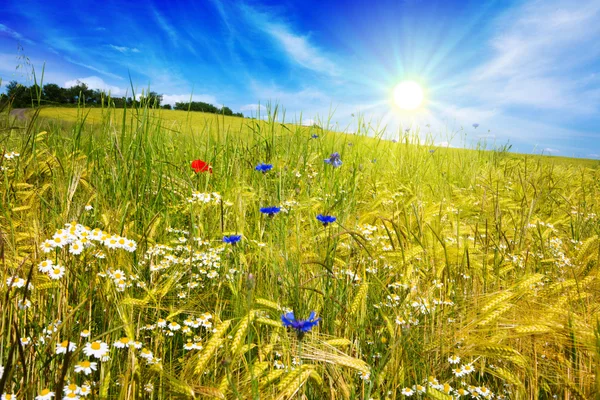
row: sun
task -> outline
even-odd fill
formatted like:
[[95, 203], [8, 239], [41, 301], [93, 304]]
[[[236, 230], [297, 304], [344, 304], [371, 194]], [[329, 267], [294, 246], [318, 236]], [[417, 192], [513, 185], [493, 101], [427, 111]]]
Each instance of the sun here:
[[396, 106], [404, 110], [416, 110], [423, 102], [424, 98], [424, 94], [423, 90], [419, 84], [413, 81], [403, 81], [394, 87], [393, 92], [393, 99]]

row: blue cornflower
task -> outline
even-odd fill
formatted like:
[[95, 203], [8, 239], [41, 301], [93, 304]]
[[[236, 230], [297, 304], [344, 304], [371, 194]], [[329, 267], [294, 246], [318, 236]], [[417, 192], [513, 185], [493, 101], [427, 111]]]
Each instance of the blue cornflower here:
[[324, 160], [325, 162], [333, 166], [334, 167], [338, 167], [342, 165], [342, 161], [341, 161], [339, 153], [335, 152], [336, 153], [332, 153], [329, 158]]
[[476, 129], [479, 125], [478, 123], [474, 123], [472, 126]]
[[266, 164], [260, 163], [254, 168], [258, 171], [265, 173], [273, 168], [273, 165], [271, 164]]
[[305, 333], [310, 331], [313, 327], [317, 325], [321, 318], [316, 318], [316, 312], [312, 311], [310, 314], [308, 319], [304, 320], [297, 320], [295, 317], [293, 312], [289, 312], [282, 315], [281, 318], [282, 322], [285, 327], [290, 327], [296, 330], [299, 339], [301, 339]]
[[229, 243], [233, 245], [240, 241], [242, 236], [240, 235], [231, 235], [227, 236], [224, 236], [223, 238], [223, 242], [225, 243]]
[[317, 139], [319, 136], [316, 134], [312, 134], [311, 137], [313, 139]]
[[324, 215], [320, 214], [316, 216], [316, 219], [322, 223], [326, 227], [327, 225], [336, 221], [336, 217], [332, 216]]
[[280, 207], [262, 207], [264, 208], [260, 208], [260, 212], [264, 214], [266, 214], [270, 217], [272, 217], [276, 214], [280, 212]]

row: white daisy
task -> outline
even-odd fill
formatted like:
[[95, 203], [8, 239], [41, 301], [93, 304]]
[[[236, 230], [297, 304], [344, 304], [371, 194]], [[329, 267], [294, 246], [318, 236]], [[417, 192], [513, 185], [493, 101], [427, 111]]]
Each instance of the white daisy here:
[[80, 388], [74, 383], [72, 383], [65, 386], [64, 387], [64, 393], [67, 394], [71, 393], [78, 394], [80, 393]]
[[52, 261], [53, 260], [48, 259], [43, 261], [38, 265], [38, 267], [39, 271], [43, 273], [49, 273], [54, 265]]
[[77, 373], [85, 373], [83, 374], [88, 375], [90, 374], [97, 369], [97, 363], [95, 362], [85, 361], [81, 361], [75, 365], [74, 370]]
[[113, 343], [113, 346], [117, 348], [124, 348], [130, 345], [131, 344], [131, 340], [130, 339], [126, 337], [122, 337]]
[[90, 343], [86, 343], [86, 344], [83, 350], [86, 356], [91, 357], [89, 356], [93, 356], [96, 358], [101, 358], [107, 354], [109, 350], [109, 346], [106, 343], [97, 341]]
[[76, 350], [76, 344], [67, 340], [64, 341], [56, 344], [56, 354], [66, 354], [67, 350], [71, 353]]
[[91, 388], [89, 385], [85, 384], [83, 385], [82, 385], [80, 389], [80, 393], [79, 394], [84, 397], [89, 396], [87, 395], [91, 394]]
[[35, 400], [49, 400], [56, 395], [55, 394], [55, 393], [50, 391], [50, 390], [46, 388], [42, 390], [39, 395], [35, 397]]
[[84, 207], [86, 211], [90, 211], [93, 210], [93, 206], [88, 204], [89, 205], [87, 205]]
[[48, 275], [51, 279], [56, 280], [60, 279], [64, 276], [65, 272], [65, 268], [59, 265], [55, 265], [52, 269], [48, 274]]
[[172, 331], [176, 331], [180, 329], [181, 327], [178, 323], [174, 322], [170, 322], [168, 325], [168, 329]]
[[81, 331], [80, 334], [81, 337], [85, 338], [89, 337], [91, 333], [88, 329], [85, 329]]
[[76, 255], [78, 255], [82, 253], [84, 249], [84, 245], [79, 239], [71, 244], [69, 249], [69, 253]]
[[414, 393], [414, 391], [410, 388], [407, 387], [402, 389], [401, 394], [408, 397], [412, 396]]
[[451, 364], [458, 364], [460, 361], [460, 357], [456, 355], [453, 355], [448, 358], [448, 362]]
[[21, 288], [25, 286], [26, 282], [25, 280], [19, 277], [13, 276], [15, 277], [11, 277], [7, 278], [6, 283], [7, 281], [7, 285], [10, 289], [10, 287]]

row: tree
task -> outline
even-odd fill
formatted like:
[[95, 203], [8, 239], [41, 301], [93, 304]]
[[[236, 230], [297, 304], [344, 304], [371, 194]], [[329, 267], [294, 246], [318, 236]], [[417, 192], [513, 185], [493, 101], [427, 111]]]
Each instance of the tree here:
[[11, 99], [13, 108], [19, 108], [30, 107], [32, 103], [31, 102], [32, 100], [31, 93], [28, 87], [24, 86], [16, 81], [11, 81], [7, 86], [7, 96]]
[[164, 104], [162, 107], [163, 109], [170, 110], [172, 109], [172, 106], [169, 104]]
[[50, 103], [55, 103], [59, 104], [65, 102], [65, 90], [56, 84], [50, 83], [43, 86], [43, 99]]
[[224, 106], [219, 110], [219, 114], [230, 116], [234, 115], [233, 114], [233, 111], [229, 108], [225, 106]]

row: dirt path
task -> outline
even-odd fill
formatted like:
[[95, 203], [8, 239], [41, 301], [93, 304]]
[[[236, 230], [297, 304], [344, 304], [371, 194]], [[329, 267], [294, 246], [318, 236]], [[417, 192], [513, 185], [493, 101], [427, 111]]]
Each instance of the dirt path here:
[[15, 117], [20, 120], [25, 120], [27, 116], [26, 113], [28, 109], [26, 108], [15, 108], [17, 109], [13, 109], [10, 111], [10, 115]]

